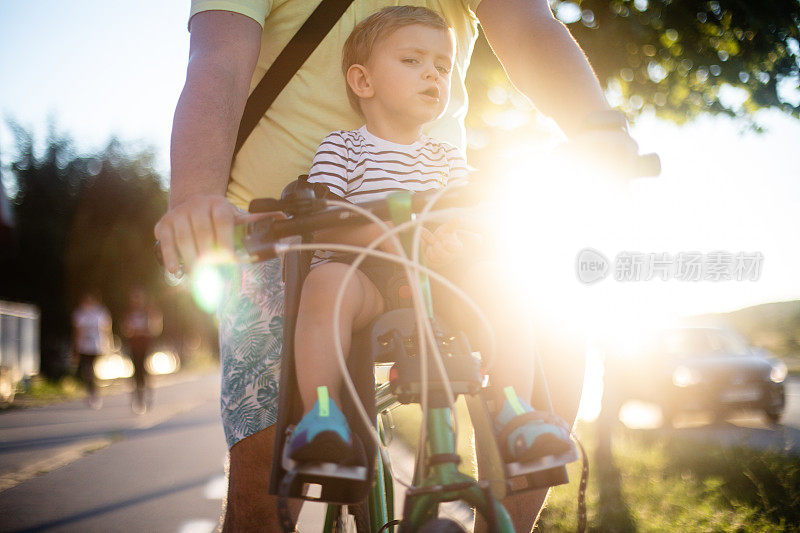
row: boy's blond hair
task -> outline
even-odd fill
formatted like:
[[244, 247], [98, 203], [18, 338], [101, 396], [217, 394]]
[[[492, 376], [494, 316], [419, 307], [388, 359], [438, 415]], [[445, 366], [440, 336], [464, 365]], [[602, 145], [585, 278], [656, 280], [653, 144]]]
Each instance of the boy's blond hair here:
[[[406, 6], [391, 6], [383, 9], [368, 17], [356, 25], [343, 47], [342, 70], [345, 78], [350, 67], [355, 64], [365, 65], [368, 61], [374, 48], [380, 40], [387, 37], [400, 28], [411, 25], [418, 24], [450, 32], [452, 29], [442, 17], [436, 12], [424, 7]], [[358, 113], [362, 115], [359, 98], [346, 81], [346, 91], [351, 105]]]

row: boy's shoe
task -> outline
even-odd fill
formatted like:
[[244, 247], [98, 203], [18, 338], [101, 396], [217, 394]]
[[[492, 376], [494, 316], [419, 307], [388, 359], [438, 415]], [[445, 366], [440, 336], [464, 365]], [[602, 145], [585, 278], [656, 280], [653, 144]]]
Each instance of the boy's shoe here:
[[287, 444], [288, 448], [287, 455], [294, 460], [304, 462], [331, 462], [341, 464], [348, 463], [353, 457], [354, 451], [353, 438], [350, 429], [344, 416], [336, 404], [328, 396], [327, 387], [322, 386], [317, 389], [318, 398], [311, 410], [305, 414], [294, 430], [291, 439]]
[[572, 447], [568, 431], [554, 416], [549, 413], [535, 411], [529, 404], [516, 395], [512, 387], [506, 387], [504, 391], [505, 397], [502, 408], [494, 417], [494, 424], [502, 454], [507, 462], [530, 462], [551, 455], [557, 455], [568, 452]]

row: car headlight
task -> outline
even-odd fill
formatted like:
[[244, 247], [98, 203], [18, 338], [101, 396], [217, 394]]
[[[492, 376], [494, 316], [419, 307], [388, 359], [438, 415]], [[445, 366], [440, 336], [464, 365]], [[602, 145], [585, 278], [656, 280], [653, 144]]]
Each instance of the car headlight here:
[[673, 384], [678, 387], [683, 388], [700, 383], [700, 377], [698, 372], [685, 366], [679, 366], [673, 371], [672, 378]]
[[772, 363], [772, 368], [770, 374], [770, 380], [775, 383], [782, 383], [786, 379], [787, 375], [787, 368], [786, 364], [781, 361], [777, 361]]

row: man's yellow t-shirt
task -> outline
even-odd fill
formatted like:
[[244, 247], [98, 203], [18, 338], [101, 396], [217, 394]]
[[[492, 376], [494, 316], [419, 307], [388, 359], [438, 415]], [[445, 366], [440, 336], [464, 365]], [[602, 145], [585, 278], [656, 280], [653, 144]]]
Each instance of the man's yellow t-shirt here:
[[[357, 23], [382, 8], [393, 5], [413, 5], [424, 6], [440, 13], [454, 29], [457, 43], [450, 102], [443, 116], [423, 129], [427, 135], [463, 148], [465, 144], [464, 118], [467, 110], [467, 96], [464, 80], [477, 33], [475, 10], [481, 0], [427, 0], [419, 1], [355, 0], [275, 101], [241, 149], [233, 166], [228, 187], [228, 198], [239, 207], [246, 208], [251, 199], [261, 197], [278, 197], [284, 186], [300, 175], [307, 173], [319, 143], [330, 131], [355, 129], [363, 125], [363, 119], [351, 108], [346, 94], [344, 77], [340, 70], [343, 44]], [[233, 11], [252, 18], [263, 27], [261, 50], [250, 88], [254, 89], [270, 65], [319, 3], [303, 0], [192, 0], [190, 17], [202, 11], [215, 10]]]

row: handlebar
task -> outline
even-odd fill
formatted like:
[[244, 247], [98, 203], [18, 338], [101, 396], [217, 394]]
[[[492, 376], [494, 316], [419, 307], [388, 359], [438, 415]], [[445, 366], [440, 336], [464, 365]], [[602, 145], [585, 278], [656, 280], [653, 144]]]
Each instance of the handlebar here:
[[[266, 260], [278, 256], [278, 241], [287, 237], [307, 235], [324, 228], [364, 224], [364, 218], [353, 211], [342, 207], [329, 207], [326, 199], [316, 197], [310, 188], [301, 188], [285, 199], [261, 198], [251, 201], [248, 211], [252, 214], [281, 212], [291, 217], [285, 219], [265, 218], [244, 224], [244, 232], [237, 232], [237, 247], [258, 260]], [[487, 196], [483, 186], [472, 184], [454, 187], [437, 201], [435, 209], [474, 206]], [[661, 169], [660, 158], [656, 153], [639, 155], [629, 169], [631, 177], [644, 177], [657, 176]], [[389, 220], [391, 216], [388, 202], [384, 198], [357, 204], [384, 220]], [[423, 210], [438, 190], [408, 194], [412, 214]], [[160, 243], [156, 241], [155, 252], [157, 260], [163, 265]]]
[[[300, 189], [289, 197], [280, 199], [266, 198], [253, 199], [250, 204], [248, 210], [250, 214], [269, 213], [282, 213], [292, 216], [286, 219], [264, 218], [243, 224], [243, 231], [237, 232], [235, 247], [242, 249], [250, 256], [259, 260], [266, 260], [276, 257], [278, 253], [278, 241], [285, 238], [310, 234], [321, 229], [335, 226], [342, 227], [365, 224], [365, 219], [354, 211], [341, 207], [329, 207], [327, 199], [315, 197], [312, 189]], [[435, 210], [476, 205], [484, 196], [482, 187], [472, 184], [455, 187], [444, 194], [436, 203]], [[412, 214], [416, 214], [422, 211], [439, 189], [416, 193], [395, 193], [407, 194]], [[385, 198], [359, 203], [358, 206], [371, 212], [383, 220], [391, 219], [389, 204]], [[154, 250], [158, 262], [163, 266], [163, 258], [160, 243], [156, 241]]]
[[[275, 257], [277, 241], [281, 239], [294, 236], [307, 235], [324, 228], [366, 224], [364, 217], [347, 208], [339, 207], [328, 207], [326, 199], [296, 198], [280, 199], [257, 199], [252, 201], [249, 207], [249, 213], [262, 213], [278, 211], [296, 213], [293, 218], [281, 219], [266, 218], [248, 223], [242, 241], [243, 246], [250, 255], [262, 260]], [[435, 210], [457, 207], [466, 207], [475, 205], [484, 197], [481, 187], [474, 185], [455, 186], [451, 191], [447, 191], [436, 203]], [[405, 194], [410, 205], [411, 212], [415, 214], [421, 212], [439, 190], [414, 193], [393, 193]], [[391, 220], [390, 206], [385, 198], [361, 203], [357, 205], [384, 220]], [[308, 207], [307, 211], [297, 213], [297, 202], [304, 202]], [[300, 192], [313, 193], [307, 189]]]

